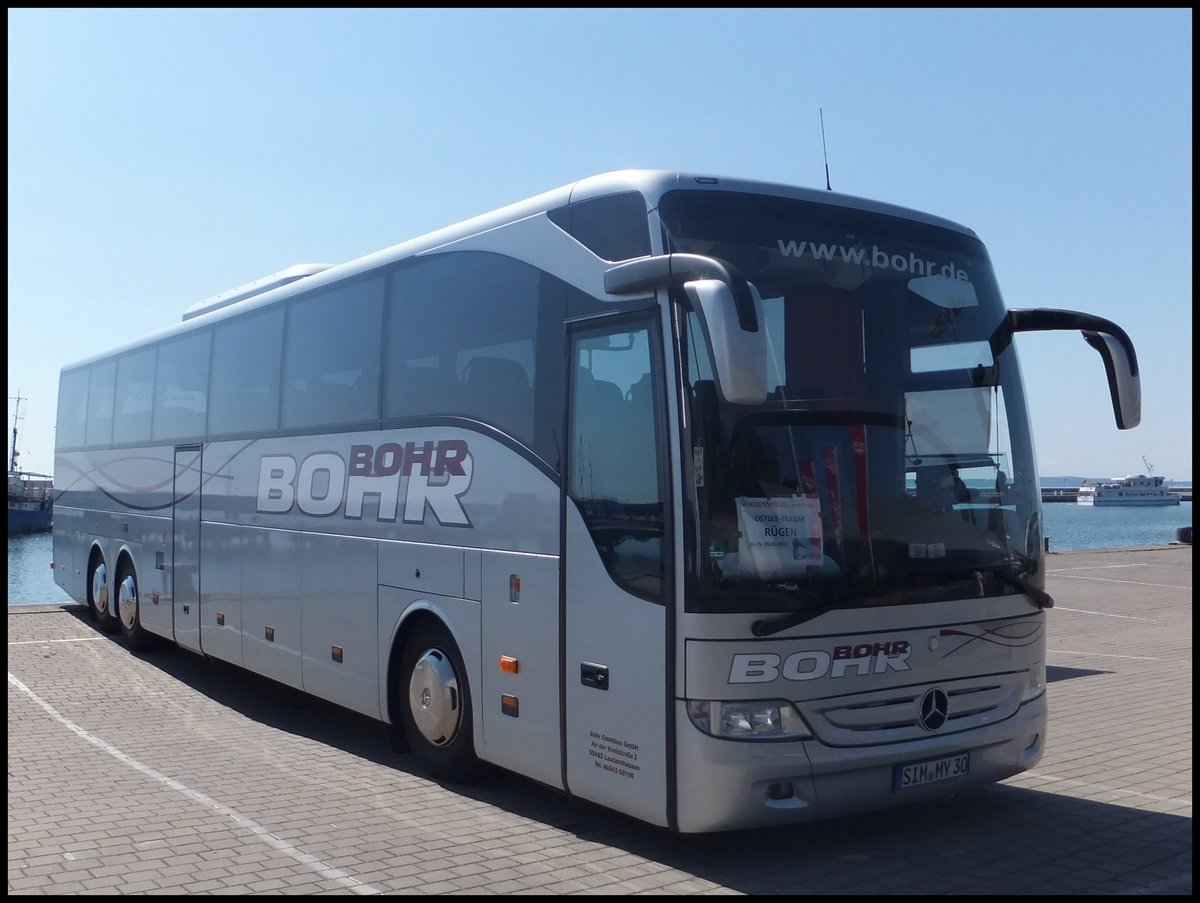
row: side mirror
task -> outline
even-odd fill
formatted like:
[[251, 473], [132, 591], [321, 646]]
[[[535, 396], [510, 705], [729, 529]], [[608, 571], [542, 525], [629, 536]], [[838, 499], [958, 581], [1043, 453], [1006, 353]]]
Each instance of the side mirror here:
[[1083, 335], [1088, 344], [1098, 351], [1103, 360], [1109, 385], [1116, 422], [1119, 429], [1129, 429], [1139, 425], [1141, 414], [1141, 398], [1140, 383], [1135, 354], [1131, 345], [1128, 349], [1116, 336], [1095, 330], [1084, 329]]
[[[727, 403], [742, 405], [760, 405], [765, 401], [767, 393], [767, 369], [768, 349], [765, 329], [761, 327], [751, 332], [741, 328], [732, 293], [728, 285], [716, 279], [704, 279], [685, 283], [684, 288], [700, 321], [712, 356], [718, 391]], [[761, 298], [754, 286], [749, 286], [758, 324], [764, 323]]]
[[631, 259], [613, 266], [604, 273], [605, 290], [612, 294], [623, 294], [682, 285], [700, 319], [712, 358], [719, 392], [724, 400], [733, 404], [756, 405], [765, 402], [767, 374], [767, 343], [761, 298], [755, 288], [738, 274], [732, 266], [718, 259], [685, 252]]
[[1010, 311], [992, 335], [990, 342], [993, 356], [997, 355], [1007, 347], [1015, 332], [1079, 329], [1087, 343], [1099, 353], [1104, 363], [1117, 427], [1122, 430], [1134, 428], [1140, 423], [1141, 411], [1140, 378], [1135, 349], [1128, 335], [1119, 326], [1103, 318], [1073, 311], [1049, 309], [1018, 309]]

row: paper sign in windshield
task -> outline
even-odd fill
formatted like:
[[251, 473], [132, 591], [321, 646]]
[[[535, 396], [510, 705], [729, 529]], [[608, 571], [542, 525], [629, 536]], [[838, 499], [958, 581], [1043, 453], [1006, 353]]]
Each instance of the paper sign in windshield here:
[[819, 500], [814, 498], [787, 497], [783, 498], [737, 498], [740, 534], [739, 547], [739, 569], [744, 575], [768, 578], [801, 574], [806, 567], [821, 565], [823, 560], [823, 540]]

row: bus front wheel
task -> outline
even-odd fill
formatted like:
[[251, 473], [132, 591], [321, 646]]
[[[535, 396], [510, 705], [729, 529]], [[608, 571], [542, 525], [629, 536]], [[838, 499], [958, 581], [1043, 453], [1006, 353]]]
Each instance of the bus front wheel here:
[[435, 777], [452, 782], [466, 782], [476, 775], [478, 764], [473, 745], [472, 707], [463, 659], [447, 629], [440, 622], [426, 621], [416, 626], [405, 643], [400, 672], [401, 715], [404, 734], [410, 749], [426, 771]]

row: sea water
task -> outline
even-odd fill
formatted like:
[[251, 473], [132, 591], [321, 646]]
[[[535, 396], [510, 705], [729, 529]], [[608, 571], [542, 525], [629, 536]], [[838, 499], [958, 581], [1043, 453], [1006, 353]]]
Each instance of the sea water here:
[[1043, 534], [1048, 540], [1051, 552], [1083, 549], [1134, 548], [1169, 544], [1176, 540], [1178, 528], [1192, 526], [1192, 502], [1186, 501], [1174, 506], [1121, 507], [1082, 505], [1071, 502], [1043, 503]]
[[53, 553], [52, 532], [9, 535], [8, 542], [8, 602], [9, 606], [70, 602], [70, 597], [55, 582], [52, 567]]

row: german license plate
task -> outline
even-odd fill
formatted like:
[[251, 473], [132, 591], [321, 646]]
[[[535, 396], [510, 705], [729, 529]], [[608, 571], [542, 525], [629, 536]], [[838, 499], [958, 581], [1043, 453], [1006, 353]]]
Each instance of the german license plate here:
[[912, 764], [897, 766], [894, 771], [893, 790], [898, 791], [967, 775], [969, 771], [970, 753], [961, 754]]

